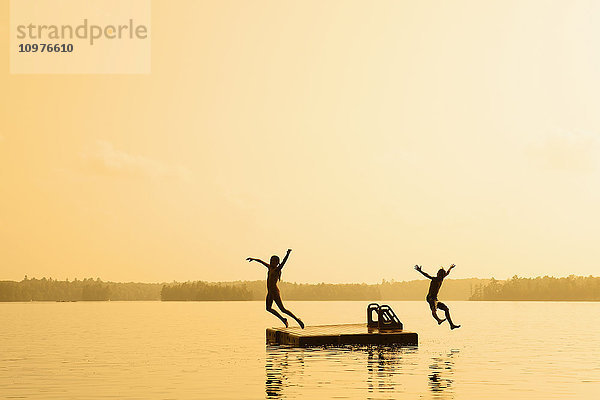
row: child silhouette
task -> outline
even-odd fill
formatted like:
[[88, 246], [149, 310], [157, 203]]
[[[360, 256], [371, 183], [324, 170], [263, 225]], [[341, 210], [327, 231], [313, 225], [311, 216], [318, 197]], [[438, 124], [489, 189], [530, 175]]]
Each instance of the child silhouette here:
[[291, 312], [284, 307], [277, 284], [281, 276], [281, 271], [287, 260], [292, 249], [288, 249], [284, 258], [281, 264], [278, 255], [273, 255], [270, 259], [270, 263], [268, 264], [260, 259], [250, 258], [245, 259], [250, 262], [256, 261], [268, 268], [267, 281], [267, 287], [268, 291], [266, 299], [266, 310], [270, 312], [276, 316], [288, 327], [287, 319], [274, 309], [272, 307], [273, 302], [275, 302], [280, 310], [284, 313], [292, 317], [299, 324], [302, 329], [304, 329], [304, 323]]
[[[436, 277], [433, 277], [422, 271], [421, 266], [417, 265], [414, 268], [424, 276], [431, 280], [428, 293], [426, 300], [430, 306], [434, 319], [441, 325], [447, 319], [452, 330], [460, 327], [460, 325], [455, 325], [452, 321], [449, 309], [444, 303], [438, 301], [437, 297], [444, 279], [456, 265], [452, 264], [446, 272], [443, 268], [439, 269]], [[440, 319], [437, 314], [437, 309], [439, 308], [445, 312], [446, 318], [444, 319]]]

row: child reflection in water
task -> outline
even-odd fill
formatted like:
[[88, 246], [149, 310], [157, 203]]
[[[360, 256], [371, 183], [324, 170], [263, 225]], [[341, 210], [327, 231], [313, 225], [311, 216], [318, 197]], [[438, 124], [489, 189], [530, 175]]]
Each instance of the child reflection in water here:
[[260, 259], [250, 258], [245, 259], [250, 262], [256, 261], [264, 265], [268, 269], [267, 282], [267, 287], [268, 291], [266, 299], [266, 310], [270, 312], [276, 316], [288, 327], [287, 319], [274, 309], [271, 307], [274, 301], [282, 312], [290, 316], [304, 329], [304, 323], [291, 312], [284, 307], [277, 284], [281, 277], [281, 271], [287, 260], [292, 249], [288, 249], [284, 258], [280, 264], [280, 259], [277, 255], [273, 255], [270, 259], [270, 263], [268, 264]]

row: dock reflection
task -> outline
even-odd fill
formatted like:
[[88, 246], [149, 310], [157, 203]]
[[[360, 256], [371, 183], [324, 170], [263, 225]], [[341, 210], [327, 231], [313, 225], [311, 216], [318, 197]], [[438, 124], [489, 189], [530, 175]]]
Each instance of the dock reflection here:
[[[367, 398], [387, 398], [394, 393], [405, 392], [404, 382], [399, 376], [407, 373], [406, 369], [412, 369], [414, 361], [407, 361], [407, 354], [416, 352], [416, 348], [376, 346], [367, 347], [325, 348], [301, 349], [267, 345], [265, 367], [265, 391], [267, 399], [284, 398], [300, 398], [310, 393], [324, 395], [329, 392], [335, 397], [338, 391], [353, 390], [364, 393]], [[365, 366], [368, 373], [365, 378]]]
[[367, 377], [367, 387], [369, 393], [388, 392], [392, 392], [396, 390], [397, 383], [394, 379], [394, 375], [400, 374], [402, 371], [401, 364], [403, 359], [401, 350], [397, 348], [390, 348], [374, 347], [367, 350], [367, 369], [369, 373]]
[[267, 399], [275, 399], [283, 396], [284, 389], [288, 386], [290, 381], [294, 383], [294, 377], [303, 374], [304, 368], [304, 351], [300, 349], [293, 349], [276, 346], [267, 346], [266, 353], [266, 362], [265, 367], [266, 375], [265, 390]]

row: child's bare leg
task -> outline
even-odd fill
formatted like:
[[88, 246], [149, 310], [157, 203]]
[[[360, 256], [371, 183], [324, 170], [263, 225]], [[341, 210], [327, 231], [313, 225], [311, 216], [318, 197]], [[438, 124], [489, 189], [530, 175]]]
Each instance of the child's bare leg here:
[[273, 314], [277, 317], [283, 322], [286, 327], [289, 327], [289, 325], [287, 321], [287, 319], [282, 316], [275, 310], [271, 308], [270, 308], [266, 310]]
[[443, 303], [439, 302], [438, 304], [438, 308], [439, 308], [445, 312], [446, 318], [448, 321], [452, 330], [458, 328], [460, 328], [461, 325], [455, 325], [452, 321], [450, 314], [449, 308]]
[[435, 303], [429, 303], [433, 318], [437, 321], [438, 325], [442, 324], [445, 320], [446, 319], [440, 319], [437, 314], [437, 308]]
[[437, 321], [438, 325], [440, 325], [447, 319], [441, 319], [438, 317], [436, 309], [432, 309], [432, 314], [433, 318]]
[[277, 317], [283, 322], [286, 327], [289, 327], [287, 320], [287, 319], [282, 316], [275, 310], [272, 307], [273, 300], [271, 296], [268, 294], [266, 300], [266, 310], [271, 313], [275, 315]]
[[304, 329], [304, 323], [298, 318], [290, 311], [286, 309], [283, 305], [282, 301], [280, 298], [276, 298], [275, 301], [280, 310], [284, 313], [290, 316], [299, 324], [302, 329]]

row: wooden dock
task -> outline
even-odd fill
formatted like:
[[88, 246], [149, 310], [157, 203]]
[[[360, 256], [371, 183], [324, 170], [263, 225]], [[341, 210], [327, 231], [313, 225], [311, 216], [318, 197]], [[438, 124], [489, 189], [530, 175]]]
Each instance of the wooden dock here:
[[414, 346], [418, 345], [418, 337], [417, 333], [402, 330], [402, 329], [380, 329], [376, 327], [368, 327], [367, 324], [345, 324], [341, 325], [306, 326], [304, 330], [299, 327], [283, 328], [267, 328], [266, 333], [266, 338], [267, 344], [274, 344], [298, 347], [329, 346], [358, 345], [369, 345], [373, 344], [386, 345], [401, 345]]

